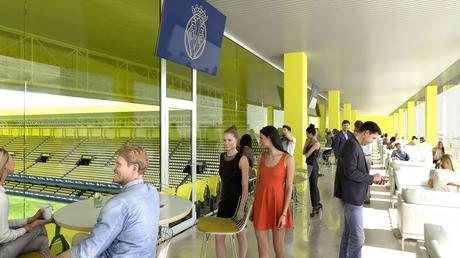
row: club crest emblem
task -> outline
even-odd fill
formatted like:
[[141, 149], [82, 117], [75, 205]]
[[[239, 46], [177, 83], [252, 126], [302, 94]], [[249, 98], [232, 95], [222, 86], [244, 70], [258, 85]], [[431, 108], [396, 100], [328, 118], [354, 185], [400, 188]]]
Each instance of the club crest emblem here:
[[192, 14], [193, 14], [189, 20], [185, 29], [184, 41], [185, 47], [186, 52], [189, 58], [192, 60], [198, 59], [202, 54], [206, 46], [206, 39], [207, 35], [206, 22], [208, 18], [206, 15], [206, 11], [200, 6], [196, 5], [192, 7]]

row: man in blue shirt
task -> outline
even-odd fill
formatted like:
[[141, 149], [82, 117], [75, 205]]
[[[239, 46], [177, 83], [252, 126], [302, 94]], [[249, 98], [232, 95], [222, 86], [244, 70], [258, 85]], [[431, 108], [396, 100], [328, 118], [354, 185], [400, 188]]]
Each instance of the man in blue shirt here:
[[143, 180], [143, 176], [148, 166], [148, 157], [144, 148], [134, 145], [126, 145], [117, 151], [117, 158], [113, 169], [115, 174], [112, 182], [121, 184], [123, 188], [121, 193], [111, 198], [102, 209], [90, 236], [59, 256], [60, 257], [82, 258], [97, 257], [150, 258], [156, 256], [156, 246], [159, 222], [159, 196], [155, 187], [149, 184], [145, 184]]
[[409, 161], [410, 158], [408, 154], [402, 150], [401, 145], [401, 143], [397, 143], [395, 144], [396, 150], [393, 151], [391, 156], [394, 160], [395, 159], [403, 161]]

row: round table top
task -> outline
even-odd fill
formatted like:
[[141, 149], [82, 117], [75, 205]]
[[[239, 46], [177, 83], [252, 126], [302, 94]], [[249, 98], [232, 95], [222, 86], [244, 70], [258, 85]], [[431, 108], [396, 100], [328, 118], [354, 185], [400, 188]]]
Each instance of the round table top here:
[[[88, 232], [90, 232], [96, 223], [98, 215], [99, 215], [101, 208], [95, 208], [94, 205], [93, 198], [89, 198], [84, 200], [67, 205], [58, 210], [53, 216], [56, 223], [62, 227], [73, 230]], [[192, 202], [183, 198], [174, 195], [160, 194], [160, 218], [159, 225], [163, 226], [181, 219], [188, 215], [192, 208]], [[103, 204], [104, 204], [113, 196], [104, 196]]]

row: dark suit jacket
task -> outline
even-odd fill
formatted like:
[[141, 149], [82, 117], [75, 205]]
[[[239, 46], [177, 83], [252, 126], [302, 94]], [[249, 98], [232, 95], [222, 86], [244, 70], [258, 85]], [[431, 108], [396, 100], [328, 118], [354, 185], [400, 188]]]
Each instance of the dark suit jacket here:
[[356, 138], [352, 135], [343, 145], [339, 154], [336, 173], [334, 189], [334, 196], [349, 204], [361, 206], [366, 198], [369, 185], [371, 185], [373, 181], [373, 177], [369, 173], [362, 147], [358, 142]]
[[[336, 158], [339, 157], [339, 152], [341, 147], [344, 143], [346, 140], [342, 130], [341, 132], [336, 133], [334, 137], [333, 144], [333, 148], [334, 154]], [[350, 131], [347, 131], [348, 137], [349, 140], [353, 135]]]

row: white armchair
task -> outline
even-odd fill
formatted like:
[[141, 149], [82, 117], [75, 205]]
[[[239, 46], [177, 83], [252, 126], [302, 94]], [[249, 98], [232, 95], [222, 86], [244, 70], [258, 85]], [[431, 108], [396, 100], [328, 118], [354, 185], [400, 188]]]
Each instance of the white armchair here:
[[[418, 188], [429, 189], [428, 185], [428, 181], [432, 164], [421, 162], [402, 161], [398, 160], [391, 160], [391, 169], [389, 169], [389, 179], [391, 199], [392, 207], [394, 207], [393, 197], [404, 188]], [[396, 188], [398, 189], [396, 192]]]
[[424, 188], [428, 186], [428, 181], [432, 164], [424, 162], [417, 162], [407, 161], [393, 160], [392, 162], [393, 174], [396, 186], [399, 192], [404, 188]]
[[451, 258], [460, 256], [460, 252], [456, 246], [460, 241], [460, 228], [456, 227], [444, 227], [440, 225], [428, 224], [424, 224], [424, 241], [418, 241], [416, 248], [416, 258]]
[[456, 183], [460, 182], [460, 172], [454, 172], [450, 170], [442, 169], [432, 169], [430, 173], [430, 178], [432, 178], [433, 182], [433, 190], [437, 191], [450, 192], [458, 192], [458, 188], [455, 186], [448, 186], [447, 184], [452, 182]]
[[406, 238], [415, 239], [423, 239], [423, 234], [424, 224], [428, 223], [444, 225], [450, 227], [460, 227], [460, 194], [456, 193], [417, 189], [403, 189], [401, 193], [398, 197], [398, 224], [402, 237], [402, 248], [404, 251], [404, 242]]

